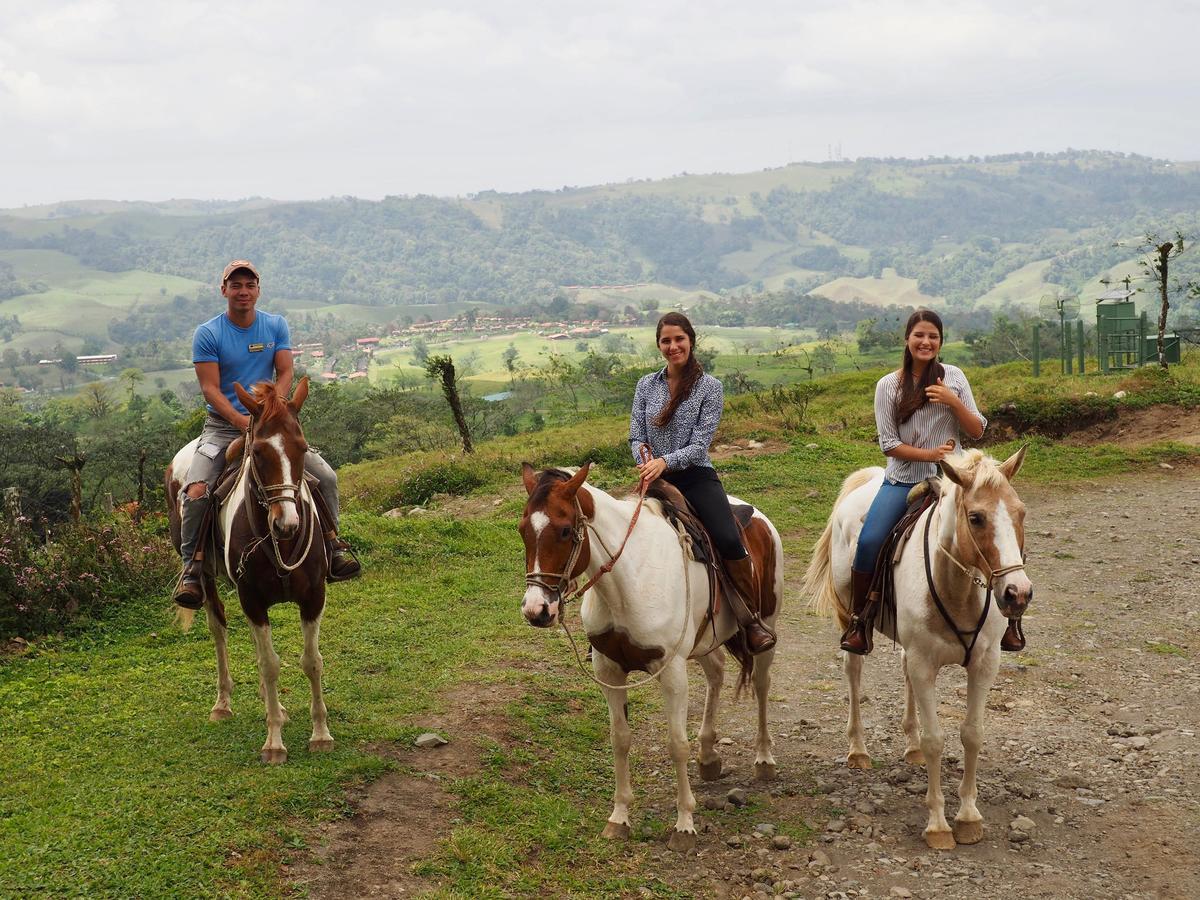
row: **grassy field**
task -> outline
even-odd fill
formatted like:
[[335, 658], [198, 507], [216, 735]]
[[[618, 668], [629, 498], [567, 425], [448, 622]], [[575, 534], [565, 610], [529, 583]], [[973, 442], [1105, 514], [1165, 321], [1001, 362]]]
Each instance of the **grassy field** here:
[[[6, 775], [0, 787], [0, 894], [19, 896], [277, 896], [290, 893], [281, 865], [306, 855], [316, 824], [347, 814], [346, 789], [398, 766], [377, 748], [406, 745], [447, 702], [449, 692], [502, 683], [512, 699], [487, 713], [504, 718], [521, 739], [501, 745], [482, 742], [480, 771], [442, 784], [458, 803], [446, 837], [418, 870], [442, 884], [446, 896], [622, 896], [646, 887], [659, 897], [673, 894], [654, 874], [662, 822], [641, 811], [632, 845], [615, 848], [597, 837], [611, 792], [611, 765], [600, 695], [570, 674], [572, 664], [557, 635], [530, 631], [517, 612], [523, 554], [514, 525], [522, 502], [516, 467], [523, 458], [540, 465], [601, 461], [593, 480], [602, 487], [629, 483], [624, 415], [488, 442], [469, 460], [422, 454], [347, 467], [342, 473], [346, 534], [363, 552], [368, 572], [361, 581], [332, 587], [322, 635], [331, 726], [339, 748], [326, 755], [307, 754], [307, 689], [298, 665], [301, 631], [291, 608], [275, 613], [275, 642], [285, 662], [281, 682], [292, 719], [284, 730], [292, 755], [284, 767], [263, 767], [256, 758], [264, 731], [249, 632], [230, 600], [235, 720], [208, 724], [214, 677], [212, 649], [203, 626], [183, 635], [170, 624], [166, 592], [126, 607], [103, 625], [74, 636], [46, 639], [21, 657], [0, 657], [0, 720]], [[783, 452], [727, 461], [720, 468], [730, 490], [754, 500], [778, 524], [790, 556], [805, 556], [847, 471], [879, 460], [870, 427], [870, 390], [881, 369], [822, 379], [806, 419], [760, 395], [731, 398], [717, 441], [746, 437], [778, 439]], [[1018, 365], [970, 373], [984, 407], [1010, 402], [1058, 409], [1060, 403], [1086, 404], [1086, 391], [1129, 390], [1132, 405], [1168, 400], [1194, 407], [1200, 400], [1200, 367], [1192, 360], [1165, 377], [1151, 370], [1107, 378], [1030, 378]], [[1036, 439], [1021, 478], [1059, 483], [1195, 459], [1197, 449], [1162, 444], [1139, 448], [1069, 446]], [[472, 517], [383, 518], [399, 490], [420, 477], [437, 487], [463, 474], [485, 513]], [[636, 698], [635, 720], [654, 712], [650, 694]], [[655, 774], [647, 767], [634, 767], [638, 790]], [[466, 730], [446, 735], [455, 742], [479, 742]], [[782, 821], [779, 827], [807, 834], [807, 823]], [[1001, 457], [1017, 445], [992, 448]]]
[[918, 289], [916, 280], [899, 276], [894, 269], [886, 268], [880, 278], [841, 277], [813, 289], [814, 293], [836, 301], [849, 302], [857, 299], [881, 306], [890, 305], [929, 306], [936, 307], [942, 304], [941, 298], [925, 296]]

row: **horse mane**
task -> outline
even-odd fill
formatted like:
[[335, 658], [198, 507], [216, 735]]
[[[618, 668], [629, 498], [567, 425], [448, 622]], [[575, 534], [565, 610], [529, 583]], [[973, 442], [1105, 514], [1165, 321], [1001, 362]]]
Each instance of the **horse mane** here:
[[290, 409], [285, 401], [277, 392], [274, 383], [267, 381], [261, 381], [254, 386], [252, 392], [255, 400], [261, 407], [260, 421], [267, 422], [290, 414]]
[[1000, 486], [1007, 482], [1004, 476], [999, 470], [997, 461], [978, 448], [972, 448], [961, 452], [952, 458], [953, 463], [960, 468], [973, 473], [975, 477], [974, 486]]
[[541, 471], [538, 476], [538, 482], [530, 496], [529, 502], [539, 505], [545, 503], [551, 490], [556, 485], [569, 480], [576, 473], [558, 468], [549, 468]]

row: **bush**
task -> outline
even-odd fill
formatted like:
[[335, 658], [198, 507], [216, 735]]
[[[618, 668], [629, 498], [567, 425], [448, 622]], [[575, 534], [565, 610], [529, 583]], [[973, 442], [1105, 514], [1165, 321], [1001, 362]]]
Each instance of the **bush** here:
[[101, 618], [112, 606], [165, 590], [178, 569], [178, 558], [166, 539], [132, 523], [126, 516], [118, 516], [105, 523], [62, 526], [53, 530], [48, 541], [39, 540], [23, 517], [12, 523], [0, 522], [0, 640], [17, 634], [25, 637], [60, 630], [78, 618]]
[[403, 479], [398, 486], [392, 505], [422, 505], [437, 494], [464, 495], [488, 482], [488, 472], [481, 466], [466, 460], [451, 460], [432, 464], [420, 469]]

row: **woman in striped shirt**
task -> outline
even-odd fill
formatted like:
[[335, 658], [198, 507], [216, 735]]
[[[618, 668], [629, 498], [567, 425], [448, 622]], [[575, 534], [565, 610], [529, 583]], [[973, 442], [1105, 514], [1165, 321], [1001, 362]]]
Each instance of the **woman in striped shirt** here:
[[864, 614], [877, 560], [883, 542], [906, 511], [908, 493], [915, 484], [938, 473], [937, 463], [956, 449], [960, 430], [973, 440], [981, 437], [988, 422], [977, 408], [967, 378], [960, 368], [937, 361], [944, 331], [940, 317], [930, 310], [919, 309], [907, 320], [902, 368], [882, 377], [876, 385], [874, 408], [880, 448], [888, 459], [882, 485], [865, 518], [852, 568], [852, 618], [840, 644], [843, 650], [861, 655], [869, 652], [873, 616]]
[[[667, 364], [662, 370], [643, 376], [637, 384], [631, 416], [630, 443], [643, 485], [661, 477], [676, 487], [687, 499], [711, 537], [738, 594], [730, 597], [730, 606], [746, 638], [749, 652], [757, 654], [773, 647], [777, 638], [743, 598], [755, 597], [753, 563], [743, 543], [726, 494], [707, 454], [721, 417], [724, 392], [720, 381], [705, 372], [694, 356], [696, 334], [688, 318], [680, 313], [670, 312], [661, 317], [656, 328], [656, 343]], [[641, 462], [638, 452], [643, 444], [649, 447], [653, 458]]]

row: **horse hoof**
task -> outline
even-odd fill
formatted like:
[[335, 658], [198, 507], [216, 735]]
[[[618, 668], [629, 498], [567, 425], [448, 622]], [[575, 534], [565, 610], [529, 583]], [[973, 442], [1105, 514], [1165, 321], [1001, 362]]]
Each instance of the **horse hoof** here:
[[699, 774], [702, 780], [707, 781], [713, 781], [719, 779], [722, 773], [722, 761], [718, 759], [714, 761], [706, 763], [702, 762], [698, 763]]
[[907, 764], [915, 766], [924, 766], [926, 761], [923, 752], [919, 749], [910, 749], [905, 752], [904, 756], [904, 760]]
[[978, 843], [982, 839], [984, 831], [982, 821], [956, 821], [953, 824], [953, 835], [957, 843], [969, 845]]
[[695, 832], [684, 832], [676, 830], [672, 832], [667, 844], [669, 850], [676, 852], [686, 852], [695, 848], [697, 841], [697, 837]]
[[234, 715], [230, 709], [222, 708], [213, 708], [210, 713], [209, 720], [211, 722], [217, 722], [231, 719]]
[[334, 747], [334, 739], [326, 739], [310, 740], [308, 744], [308, 750], [311, 752], [318, 752], [331, 751]]
[[286, 748], [280, 748], [276, 749], [263, 749], [261, 752], [261, 759], [263, 763], [272, 764], [279, 764], [287, 762], [287, 752]]
[[775, 763], [759, 762], [754, 765], [754, 777], [759, 780], [764, 781], [774, 781], [777, 775], [777, 769]]
[[870, 756], [864, 753], [849, 753], [846, 761], [847, 767], [857, 769], [872, 769], [872, 762]]
[[623, 841], [629, 839], [631, 832], [630, 826], [626, 823], [607, 821], [601, 836], [606, 839]]
[[953, 832], [949, 831], [931, 831], [927, 830], [924, 834], [925, 841], [929, 848], [936, 850], [953, 850], [957, 844]]

